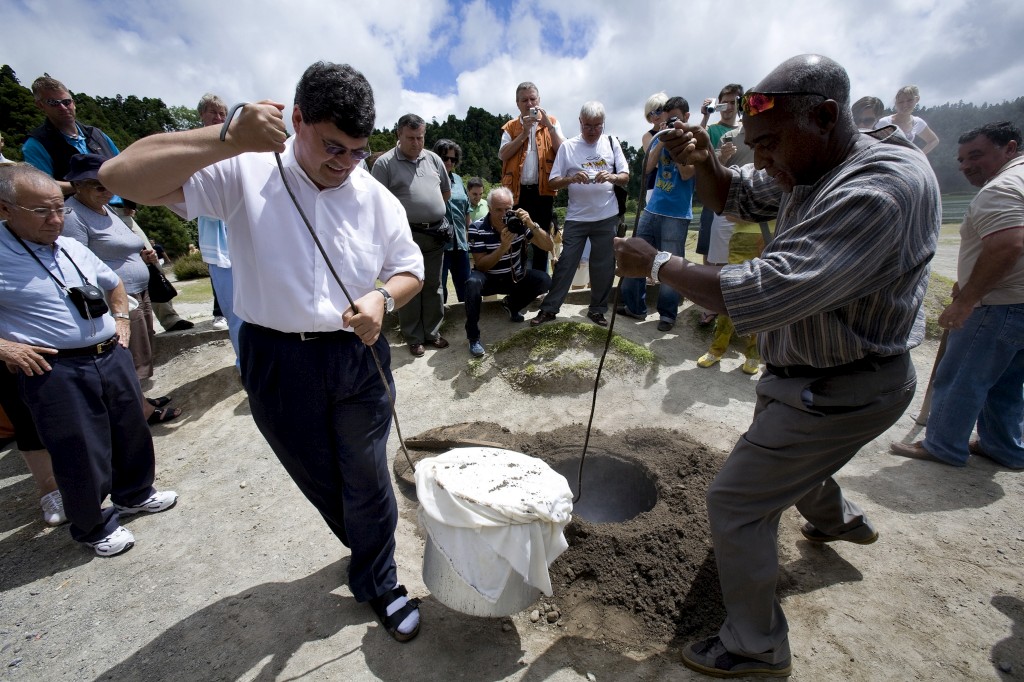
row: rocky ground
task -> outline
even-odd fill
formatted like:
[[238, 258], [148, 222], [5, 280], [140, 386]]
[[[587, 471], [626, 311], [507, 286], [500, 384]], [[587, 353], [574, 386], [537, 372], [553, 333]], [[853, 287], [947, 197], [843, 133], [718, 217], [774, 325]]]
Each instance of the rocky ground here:
[[[655, 316], [643, 324], [619, 318], [615, 332], [655, 352], [658, 362], [647, 370], [611, 372], [599, 389], [590, 452], [629, 460], [653, 482], [658, 499], [651, 509], [626, 522], [600, 524], [579, 517], [566, 529], [571, 548], [552, 566], [554, 595], [509, 618], [477, 619], [451, 611], [428, 595], [420, 577], [424, 538], [417, 527], [415, 490], [399, 482], [398, 564], [401, 578], [423, 601], [423, 631], [415, 641], [399, 646], [383, 632], [366, 606], [355, 603], [344, 584], [347, 554], [291, 482], [252, 423], [224, 333], [209, 328], [209, 302], [178, 306], [199, 323], [193, 332], [159, 335], [162, 359], [150, 395], [170, 394], [187, 414], [169, 426], [155, 427], [159, 487], [178, 490], [181, 502], [171, 512], [128, 520], [138, 545], [120, 558], [101, 560], [69, 539], [66, 528], [47, 529], [41, 521], [32, 483], [12, 445], [0, 450], [0, 661], [5, 679], [38, 680], [675, 680], [698, 679], [678, 663], [684, 639], [713, 631], [722, 615], [703, 507], [703, 492], [717, 464], [749, 422], [756, 379], [741, 373], [739, 352], [709, 370], [694, 364], [710, 340], [687, 307], [671, 333], [657, 333]], [[913, 352], [922, 386], [904, 418], [864, 449], [837, 477], [847, 492], [865, 507], [882, 534], [874, 546], [812, 546], [799, 536], [800, 517], [792, 510], [781, 519], [779, 592], [790, 623], [795, 679], [909, 680], [1014, 679], [1024, 675], [1024, 515], [1021, 476], [976, 459], [962, 470], [888, 455], [889, 442], [920, 437], [916, 417], [937, 346], [932, 340]], [[558, 465], [571, 460], [581, 448], [592, 402], [588, 387], [559, 392], [513, 388], [491, 364], [471, 362], [461, 331], [461, 309], [455, 306], [444, 331], [453, 346], [416, 359], [392, 336], [400, 425], [406, 439], [452, 425], [471, 424], [477, 437], [501, 441]], [[488, 348], [522, 328], [507, 321], [497, 303], [487, 303], [481, 330]], [[582, 322], [583, 297], [574, 294], [560, 319]], [[937, 267], [951, 277], [955, 262], [947, 247]], [[398, 437], [393, 429], [390, 452], [398, 453]], [[600, 353], [599, 346], [574, 351]]]

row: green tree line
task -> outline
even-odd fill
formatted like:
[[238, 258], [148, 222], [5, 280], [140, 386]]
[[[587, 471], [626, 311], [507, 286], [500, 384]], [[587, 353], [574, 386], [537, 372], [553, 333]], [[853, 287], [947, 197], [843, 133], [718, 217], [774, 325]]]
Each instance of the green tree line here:
[[[193, 106], [168, 106], [159, 98], [129, 96], [97, 97], [82, 93], [72, 93], [76, 103], [78, 120], [85, 124], [99, 126], [122, 149], [141, 137], [155, 133], [191, 129], [200, 124]], [[957, 139], [963, 132], [989, 122], [1009, 120], [1024, 126], [1024, 96], [997, 104], [978, 105], [961, 102], [921, 109], [917, 112], [940, 138], [940, 144], [930, 153], [929, 158], [944, 193], [974, 191], [959, 172], [956, 156]], [[488, 187], [501, 179], [501, 163], [497, 156], [502, 126], [511, 118], [507, 115], [495, 115], [471, 105], [462, 119], [450, 114], [444, 121], [432, 120], [427, 124], [426, 139], [427, 149], [441, 138], [452, 139], [462, 147], [462, 161], [456, 170], [464, 179], [480, 176]], [[44, 121], [43, 113], [35, 106], [30, 89], [21, 84], [11, 66], [3, 65], [0, 69], [0, 130], [4, 138], [3, 154], [9, 159], [21, 160], [21, 146], [30, 131]], [[182, 253], [196, 240], [195, 224], [185, 222], [164, 208], [146, 208], [140, 212], [140, 222], [172, 255]], [[641, 190], [643, 157], [640, 150], [625, 140], [620, 141], [632, 174], [627, 190], [633, 212]], [[387, 151], [397, 143], [393, 126], [374, 130], [368, 143], [375, 152]], [[567, 194], [560, 192], [555, 205], [565, 207]]]

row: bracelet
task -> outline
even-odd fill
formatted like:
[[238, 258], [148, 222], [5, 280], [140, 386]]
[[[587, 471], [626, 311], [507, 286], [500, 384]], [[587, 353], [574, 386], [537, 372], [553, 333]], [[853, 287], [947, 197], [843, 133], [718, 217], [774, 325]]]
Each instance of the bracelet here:
[[127, 320], [131, 318], [130, 317], [128, 313], [118, 312], [112, 313], [112, 314], [115, 319], [123, 319]]

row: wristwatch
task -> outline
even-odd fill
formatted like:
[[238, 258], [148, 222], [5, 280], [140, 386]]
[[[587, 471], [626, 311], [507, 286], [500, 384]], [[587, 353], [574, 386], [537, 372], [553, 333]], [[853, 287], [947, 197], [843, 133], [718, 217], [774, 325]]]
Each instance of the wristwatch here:
[[659, 273], [662, 266], [669, 261], [673, 254], [665, 251], [660, 251], [655, 257], [653, 261], [651, 270], [650, 277], [654, 282], [659, 282]]
[[389, 292], [383, 287], [376, 288], [377, 292], [381, 293], [384, 298], [385, 302], [385, 312], [390, 313], [394, 311], [395, 306], [395, 302], [393, 298]]
[[112, 313], [112, 315], [115, 319], [123, 319], [127, 320], [131, 318], [130, 317], [128, 313], [118, 312]]

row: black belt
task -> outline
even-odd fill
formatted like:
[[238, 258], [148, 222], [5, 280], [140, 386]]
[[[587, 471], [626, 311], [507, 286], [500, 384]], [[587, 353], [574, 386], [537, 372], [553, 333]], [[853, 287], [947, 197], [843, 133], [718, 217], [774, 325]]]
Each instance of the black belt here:
[[70, 349], [59, 349], [57, 355], [59, 357], [99, 356], [111, 351], [116, 347], [118, 339], [117, 334], [102, 342], [85, 347]]
[[826, 377], [850, 374], [855, 372], [876, 371], [888, 364], [903, 358], [904, 354], [900, 353], [896, 355], [886, 356], [870, 355], [852, 362], [837, 366], [820, 368], [806, 365], [777, 366], [770, 364], [766, 364], [767, 371], [776, 376], [784, 378], [809, 377]]
[[247, 323], [249, 327], [270, 335], [296, 339], [303, 341], [308, 341], [318, 339], [330, 339], [347, 340], [346, 337], [356, 338], [356, 334], [344, 330], [301, 332], [286, 332], [250, 323]]
[[522, 189], [524, 188], [529, 189], [533, 188], [537, 188], [540, 186], [537, 184], [521, 184], [520, 187]]
[[412, 229], [418, 231], [433, 231], [439, 229], [443, 222], [443, 219], [437, 221], [433, 223], [418, 223], [410, 222], [409, 224]]

